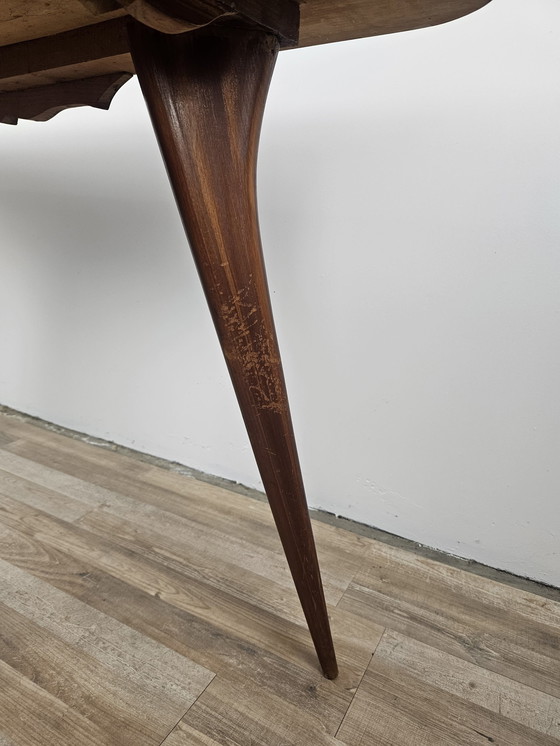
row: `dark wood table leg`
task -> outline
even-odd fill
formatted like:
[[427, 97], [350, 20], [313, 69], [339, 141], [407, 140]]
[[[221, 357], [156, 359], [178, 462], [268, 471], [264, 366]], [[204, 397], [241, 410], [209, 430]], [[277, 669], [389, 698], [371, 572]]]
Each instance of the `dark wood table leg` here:
[[274, 325], [261, 247], [256, 206], [256, 162], [259, 134], [266, 97], [278, 50], [276, 37], [256, 29], [229, 27], [210, 27], [182, 35], [164, 35], [136, 23], [130, 27], [131, 52], [211, 311], [278, 531], [324, 674], [329, 678], [337, 677], [337, 667], [310, 520], [307, 507]]

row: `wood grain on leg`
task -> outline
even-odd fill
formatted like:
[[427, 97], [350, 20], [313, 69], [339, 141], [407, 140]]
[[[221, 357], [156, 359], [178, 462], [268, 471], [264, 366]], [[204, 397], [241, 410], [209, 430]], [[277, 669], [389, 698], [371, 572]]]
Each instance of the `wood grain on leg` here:
[[278, 345], [276, 338], [259, 235], [256, 204], [256, 157], [261, 123], [267, 92], [279, 45], [275, 37], [256, 30], [228, 27], [206, 29], [178, 36], [166, 36], [137, 24], [130, 27], [131, 51], [218, 334], [278, 530], [323, 671], [329, 679], [338, 674], [316, 553], [293, 433]]

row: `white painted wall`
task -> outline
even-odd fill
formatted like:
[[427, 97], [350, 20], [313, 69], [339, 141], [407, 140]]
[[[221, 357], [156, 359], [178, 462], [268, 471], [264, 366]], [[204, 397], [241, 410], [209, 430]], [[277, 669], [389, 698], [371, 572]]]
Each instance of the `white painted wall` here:
[[[259, 179], [265, 252], [310, 504], [484, 563], [559, 585], [560, 381], [560, 6], [556, 0], [498, 0], [468, 18], [435, 29], [282, 53], [273, 84], [263, 132]], [[255, 486], [260, 483], [136, 82], [119, 92], [110, 114], [92, 110], [67, 111], [47, 124], [26, 123], [0, 129], [0, 351], [0, 402], [55, 422]]]

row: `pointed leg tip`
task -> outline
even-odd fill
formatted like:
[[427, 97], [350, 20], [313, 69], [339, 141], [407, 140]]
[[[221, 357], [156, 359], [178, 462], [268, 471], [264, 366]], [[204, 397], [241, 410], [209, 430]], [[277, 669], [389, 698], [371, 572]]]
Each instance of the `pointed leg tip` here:
[[336, 671], [327, 673], [328, 672], [324, 672], [324, 674], [325, 678], [329, 680], [333, 680], [337, 679], [338, 675], [338, 668]]
[[327, 679], [332, 680], [337, 679], [339, 672], [338, 666], [336, 660], [332, 661], [326, 662], [321, 664], [323, 674]]

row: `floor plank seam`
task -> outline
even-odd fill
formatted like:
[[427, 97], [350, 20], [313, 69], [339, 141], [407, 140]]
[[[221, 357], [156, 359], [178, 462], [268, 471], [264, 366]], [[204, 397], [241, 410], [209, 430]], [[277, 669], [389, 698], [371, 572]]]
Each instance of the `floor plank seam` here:
[[67, 522], [70, 524], [83, 527], [81, 523], [83, 519], [98, 511], [102, 506], [94, 506], [84, 514], [78, 516], [72, 520]]
[[[491, 674], [498, 675], [503, 679], [537, 692], [544, 694], [560, 701], [560, 697], [550, 693], [547, 689], [526, 682], [523, 677], [516, 677], [511, 673], [504, 673], [504, 672], [485, 664], [483, 660], [472, 656], [462, 656], [445, 649], [445, 646], [433, 641], [428, 645], [438, 651], [458, 661], [465, 662]], [[376, 648], [376, 652], [379, 645], [388, 632], [392, 631], [405, 636], [422, 644], [427, 644], [422, 639], [411, 634], [402, 632], [394, 628], [386, 627], [380, 640]], [[368, 592], [368, 588], [358, 583], [353, 587]], [[560, 629], [559, 627], [558, 639], [560, 642]], [[490, 664], [492, 659], [489, 659]]]
[[334, 735], [334, 738], [337, 739], [345, 719], [350, 709], [359, 690], [363, 680], [373, 659], [378, 648], [386, 633], [386, 629], [385, 628], [377, 643], [366, 666], [365, 665], [364, 670], [356, 687], [353, 695], [346, 709], [338, 727]]
[[162, 741], [154, 746], [162, 746], [169, 737], [185, 717], [191, 708], [195, 705], [198, 700], [206, 691], [211, 684], [216, 680], [217, 674], [214, 673], [212, 678], [204, 688], [187, 709], [175, 723], [165, 736]]
[[364, 559], [362, 564], [356, 572], [352, 574], [352, 575], [348, 581], [341, 590], [340, 596], [334, 605], [335, 608], [338, 607], [343, 598], [350, 588], [355, 579], [364, 569], [368, 564], [371, 560], [371, 558], [367, 559]]

